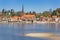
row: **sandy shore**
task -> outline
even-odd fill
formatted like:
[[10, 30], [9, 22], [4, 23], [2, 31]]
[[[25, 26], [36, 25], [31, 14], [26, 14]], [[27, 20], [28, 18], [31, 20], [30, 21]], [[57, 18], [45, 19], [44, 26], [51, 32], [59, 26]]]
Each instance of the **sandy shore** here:
[[44, 38], [46, 38], [49, 37], [47, 38], [54, 36], [54, 34], [52, 33], [27, 33], [29, 34], [25, 34], [25, 36], [33, 37], [42, 38], [40, 37]]
[[25, 36], [37, 38], [49, 38], [53, 40], [60, 40], [60, 36], [56, 36], [55, 34], [51, 33], [30, 33], [23, 35]]

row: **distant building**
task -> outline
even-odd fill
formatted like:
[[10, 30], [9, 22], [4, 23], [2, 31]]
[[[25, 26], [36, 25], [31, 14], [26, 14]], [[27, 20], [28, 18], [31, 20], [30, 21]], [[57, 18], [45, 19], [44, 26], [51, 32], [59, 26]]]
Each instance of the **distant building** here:
[[33, 20], [37, 17], [35, 15], [27, 14], [29, 15], [24, 14], [21, 18], [23, 20]]

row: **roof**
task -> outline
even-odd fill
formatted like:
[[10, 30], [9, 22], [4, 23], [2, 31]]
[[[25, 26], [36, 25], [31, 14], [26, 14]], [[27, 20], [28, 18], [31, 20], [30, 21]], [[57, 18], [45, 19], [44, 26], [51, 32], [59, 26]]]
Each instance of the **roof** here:
[[26, 14], [21, 17], [22, 18], [35, 18], [35, 15], [28, 14], [26, 15]]
[[14, 17], [9, 17], [15, 19], [21, 18], [18, 16], [12, 16]]

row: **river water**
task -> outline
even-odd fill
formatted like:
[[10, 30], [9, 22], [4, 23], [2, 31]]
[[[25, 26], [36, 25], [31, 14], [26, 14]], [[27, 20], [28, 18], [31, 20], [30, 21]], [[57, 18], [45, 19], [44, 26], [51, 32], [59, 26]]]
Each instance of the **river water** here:
[[39, 38], [27, 37], [23, 36], [24, 34], [29, 33], [60, 33], [60, 24], [56, 23], [51, 23], [39, 24], [22, 24], [16, 23], [12, 24], [8, 23], [10, 24], [0, 24], [0, 40], [52, 40], [48, 38]]

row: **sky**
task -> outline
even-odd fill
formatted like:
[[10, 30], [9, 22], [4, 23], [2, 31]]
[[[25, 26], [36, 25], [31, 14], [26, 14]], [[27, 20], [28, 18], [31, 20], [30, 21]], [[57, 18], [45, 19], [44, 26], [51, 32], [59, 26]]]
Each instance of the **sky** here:
[[23, 4], [24, 6], [24, 11], [26, 12], [33, 11], [31, 12], [35, 11], [39, 13], [40, 12], [49, 11], [49, 9], [55, 10], [56, 8], [60, 8], [60, 0], [0, 0], [0, 12], [3, 8], [7, 10], [14, 9], [16, 11], [21, 11], [22, 7]]

